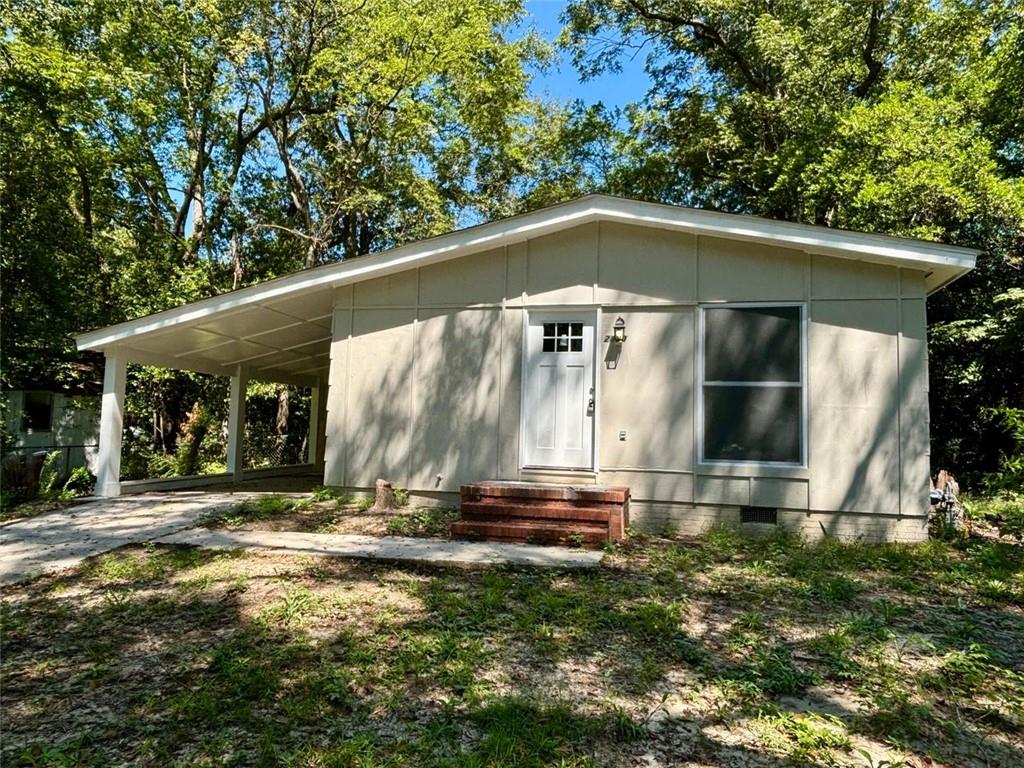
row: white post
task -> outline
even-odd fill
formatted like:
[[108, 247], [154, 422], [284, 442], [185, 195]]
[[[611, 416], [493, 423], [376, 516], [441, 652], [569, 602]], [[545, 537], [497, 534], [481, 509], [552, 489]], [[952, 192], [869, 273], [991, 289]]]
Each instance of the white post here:
[[235, 482], [241, 482], [244, 465], [245, 404], [248, 379], [248, 373], [242, 366], [238, 366], [235, 375], [230, 377], [230, 388], [227, 448], [227, 472], [233, 476]]
[[323, 462], [323, 445], [321, 439], [321, 434], [324, 430], [325, 419], [326, 381], [322, 378], [318, 378], [318, 385], [311, 387], [309, 423], [309, 432], [307, 442], [307, 463], [318, 466]]
[[115, 352], [106, 352], [97, 463], [97, 479], [94, 493], [101, 497], [115, 497], [120, 495], [120, 471], [126, 374], [126, 358]]

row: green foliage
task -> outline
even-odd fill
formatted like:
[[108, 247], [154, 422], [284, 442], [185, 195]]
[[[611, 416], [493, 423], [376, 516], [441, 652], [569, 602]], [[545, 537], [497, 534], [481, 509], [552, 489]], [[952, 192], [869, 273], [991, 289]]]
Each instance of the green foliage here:
[[1015, 472], [1022, 452], [1003, 410], [1024, 408], [1024, 361], [1020, 341], [1024, 333], [1021, 251], [1024, 243], [1024, 44], [1024, 19], [1015, 3], [915, 0], [887, 3], [836, 3], [823, 0], [765, 3], [742, 0], [573, 0], [566, 11], [562, 38], [584, 78], [618, 69], [622, 58], [645, 48], [651, 90], [626, 110], [603, 186], [620, 194], [829, 226], [946, 241], [983, 249], [976, 271], [929, 298], [932, 461], [970, 483], [993, 482], [1021, 486]]
[[820, 764], [830, 764], [835, 761], [831, 750], [847, 748], [850, 743], [845, 724], [837, 717], [812, 713], [796, 714], [780, 713], [769, 715], [761, 715], [755, 722], [754, 726], [768, 746], [786, 754], [799, 763]]
[[388, 535], [409, 536], [442, 537], [447, 536], [451, 523], [458, 519], [459, 513], [457, 509], [439, 508], [418, 508], [410, 512], [404, 512], [396, 515], [388, 520], [386, 530]]
[[[570, 113], [542, 109], [526, 97], [528, 67], [549, 60], [551, 47], [532, 34], [515, 40], [508, 30], [524, 17], [521, 0], [401, 3], [336, 0], [315, 3], [220, 0], [185, 5], [147, 0], [127, 5], [109, 0], [18, 2], [6, 5], [0, 55], [0, 265], [4, 289], [0, 367], [3, 390], [34, 381], [98, 386], [100, 358], [75, 352], [71, 334], [143, 315], [314, 265], [357, 256], [451, 229], [462, 222], [518, 207], [523, 185], [533, 184], [544, 163], [530, 137], [543, 136], [550, 151], [561, 153]], [[199, 401], [223, 419], [224, 382], [202, 375], [131, 366], [125, 427], [139, 431], [152, 444], [125, 462], [129, 477], [153, 476], [167, 470], [164, 460], [147, 455], [173, 454], [189, 408]], [[276, 423], [274, 414], [253, 420], [251, 455], [257, 464], [297, 461], [303, 435], [258, 426]], [[200, 471], [208, 459], [187, 450], [174, 472]], [[554, 158], [564, 189], [573, 190], [574, 163]], [[271, 409], [274, 393], [255, 397]], [[510, 154], [519, 158], [514, 170], [503, 162]]]
[[1002, 534], [1013, 536], [1019, 539], [1024, 538], [1024, 491], [1004, 490], [988, 496], [966, 496], [963, 501], [966, 510], [969, 516], [987, 521], [996, 526]]
[[39, 479], [38, 490], [40, 498], [47, 499], [57, 498], [60, 492], [60, 467], [63, 457], [62, 450], [48, 452], [44, 460]]
[[311, 501], [316, 502], [335, 501], [340, 505], [346, 504], [351, 500], [345, 492], [338, 489], [326, 486], [317, 486], [312, 491], [310, 497]]
[[72, 470], [64, 484], [63, 489], [63, 494], [69, 496], [81, 496], [90, 495], [94, 490], [96, 478], [86, 466], [79, 466]]
[[271, 519], [300, 508], [303, 504], [303, 500], [293, 498], [280, 494], [268, 494], [244, 501], [225, 511], [215, 513], [203, 522], [207, 525], [234, 528], [251, 522]]

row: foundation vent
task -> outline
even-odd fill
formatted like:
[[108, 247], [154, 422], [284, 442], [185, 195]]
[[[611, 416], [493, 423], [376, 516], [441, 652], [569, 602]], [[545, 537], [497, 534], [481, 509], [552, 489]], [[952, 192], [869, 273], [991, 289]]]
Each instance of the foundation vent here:
[[746, 506], [740, 508], [740, 520], [742, 524], [752, 523], [776, 525], [778, 524], [777, 508], [757, 507]]

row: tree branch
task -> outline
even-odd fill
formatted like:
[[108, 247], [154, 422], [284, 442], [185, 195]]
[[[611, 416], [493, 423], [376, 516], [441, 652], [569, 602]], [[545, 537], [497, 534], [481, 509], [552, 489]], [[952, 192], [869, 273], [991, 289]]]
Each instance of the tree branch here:
[[883, 64], [876, 57], [876, 50], [878, 43], [880, 25], [882, 17], [883, 4], [882, 0], [872, 0], [869, 21], [865, 36], [865, 42], [861, 57], [867, 69], [867, 74], [857, 86], [854, 92], [858, 98], [864, 98], [881, 76]]
[[664, 23], [675, 29], [682, 27], [688, 28], [696, 39], [708, 46], [719, 49], [731, 61], [737, 66], [748, 85], [764, 93], [768, 93], [768, 86], [764, 78], [755, 74], [753, 69], [727, 40], [720, 30], [700, 19], [669, 14], [653, 10], [639, 0], [627, 0], [628, 4], [644, 19]]

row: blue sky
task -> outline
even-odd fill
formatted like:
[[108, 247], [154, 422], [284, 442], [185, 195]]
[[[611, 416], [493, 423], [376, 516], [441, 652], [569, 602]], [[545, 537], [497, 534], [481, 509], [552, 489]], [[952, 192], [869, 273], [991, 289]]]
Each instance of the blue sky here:
[[[535, 96], [547, 96], [562, 101], [580, 98], [587, 104], [602, 102], [609, 108], [620, 106], [643, 99], [650, 80], [644, 70], [645, 51], [630, 60], [622, 61], [622, 72], [606, 74], [583, 83], [579, 82], [579, 76], [569, 56], [562, 51], [562, 61], [546, 72], [536, 74], [531, 89]], [[525, 6], [528, 18], [523, 28], [533, 26], [546, 40], [554, 40], [562, 29], [559, 17], [566, 4], [563, 0], [526, 0]]]

